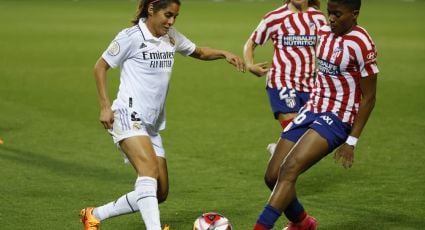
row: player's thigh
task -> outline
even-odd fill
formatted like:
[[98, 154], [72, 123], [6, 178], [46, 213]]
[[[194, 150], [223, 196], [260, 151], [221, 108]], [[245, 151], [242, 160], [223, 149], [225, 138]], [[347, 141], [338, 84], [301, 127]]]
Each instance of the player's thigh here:
[[128, 159], [136, 170], [140, 176], [150, 176], [156, 178], [158, 177], [158, 168], [157, 159], [151, 140], [149, 136], [132, 136], [121, 141], [120, 146], [123, 151], [126, 155]]
[[296, 178], [296, 177], [326, 156], [328, 152], [328, 143], [326, 139], [322, 137], [319, 133], [312, 129], [308, 129], [305, 133], [294, 146], [290, 152], [282, 165], [281, 170], [281, 175], [291, 180]]
[[168, 195], [169, 187], [168, 171], [167, 162], [165, 158], [161, 157], [157, 157], [158, 161], [159, 176], [158, 177], [158, 201], [161, 202], [165, 201]]

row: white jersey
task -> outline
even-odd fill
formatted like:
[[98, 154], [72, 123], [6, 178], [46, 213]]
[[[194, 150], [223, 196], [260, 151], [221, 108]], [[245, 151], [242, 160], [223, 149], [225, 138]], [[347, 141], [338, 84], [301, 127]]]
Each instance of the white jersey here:
[[159, 38], [154, 37], [148, 29], [143, 19], [141, 19], [138, 24], [122, 31], [117, 35], [108, 48], [101, 57], [113, 68], [120, 67], [120, 85], [116, 100], [114, 100], [112, 107], [112, 111], [123, 110], [131, 114], [131, 119], [139, 120], [152, 131], [156, 132], [165, 128], [165, 102], [174, 61], [175, 52], [178, 52], [185, 56], [189, 55], [194, 52], [196, 45], [172, 27], [167, 34]]

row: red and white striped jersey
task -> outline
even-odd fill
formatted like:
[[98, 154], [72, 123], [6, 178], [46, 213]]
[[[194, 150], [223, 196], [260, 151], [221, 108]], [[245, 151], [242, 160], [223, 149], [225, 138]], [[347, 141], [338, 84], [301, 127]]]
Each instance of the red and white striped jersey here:
[[288, 5], [286, 4], [279, 8], [268, 13], [265, 16], [251, 36], [252, 41], [256, 44], [264, 45], [267, 40], [271, 39], [274, 45], [274, 51], [271, 70], [267, 73], [267, 85], [271, 88], [277, 88], [288, 87], [303, 92], [310, 92], [314, 84], [315, 64], [315, 49], [318, 41], [317, 36], [318, 29], [326, 23], [326, 19], [322, 12], [311, 7], [305, 12], [299, 13], [295, 13], [288, 9]]
[[374, 75], [379, 72], [376, 60], [377, 52], [374, 43], [366, 30], [359, 26], [357, 26], [350, 32], [342, 36], [337, 36], [331, 32], [330, 26], [324, 26], [318, 31], [319, 40], [319, 44], [317, 49], [318, 65], [319, 70], [315, 85], [310, 99], [305, 106], [309, 110], [316, 113], [327, 112], [331, 112], [338, 116], [345, 123], [352, 124], [359, 108], [359, 104], [361, 100], [361, 91], [359, 85], [360, 78]]

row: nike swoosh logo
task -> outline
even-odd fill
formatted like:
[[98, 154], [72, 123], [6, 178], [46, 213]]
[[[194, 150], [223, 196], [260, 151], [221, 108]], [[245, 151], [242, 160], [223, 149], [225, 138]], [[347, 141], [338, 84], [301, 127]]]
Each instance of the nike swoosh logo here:
[[315, 124], [322, 125], [320, 122], [316, 121], [312, 122]]

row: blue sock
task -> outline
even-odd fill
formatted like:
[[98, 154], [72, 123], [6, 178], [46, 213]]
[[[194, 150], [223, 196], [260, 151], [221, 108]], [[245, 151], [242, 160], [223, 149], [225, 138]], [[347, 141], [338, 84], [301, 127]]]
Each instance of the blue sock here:
[[304, 208], [297, 198], [293, 199], [284, 211], [285, 215], [290, 221], [294, 223], [298, 223], [302, 221], [305, 218], [306, 214]]
[[272, 229], [274, 225], [277, 220], [281, 215], [281, 211], [275, 208], [268, 204], [269, 205], [266, 205], [259, 217], [257, 221], [257, 223], [258, 223], [268, 228], [268, 229]]

